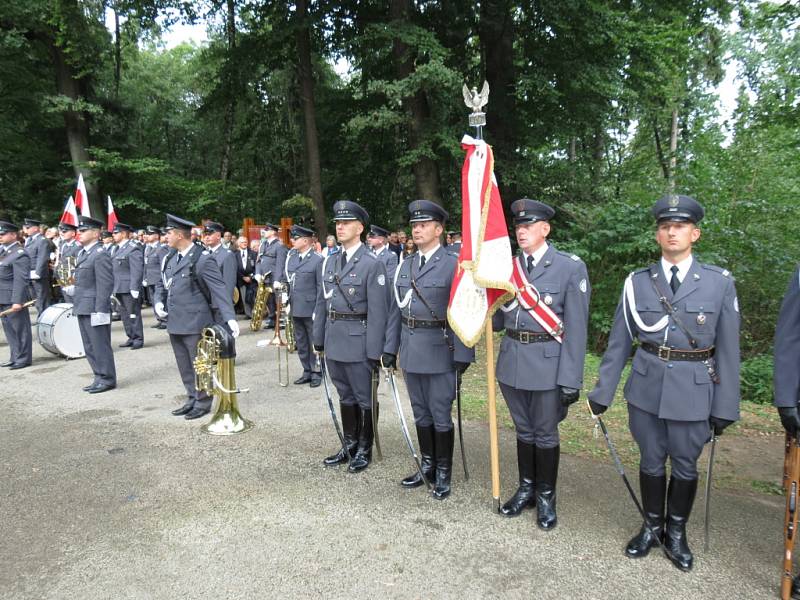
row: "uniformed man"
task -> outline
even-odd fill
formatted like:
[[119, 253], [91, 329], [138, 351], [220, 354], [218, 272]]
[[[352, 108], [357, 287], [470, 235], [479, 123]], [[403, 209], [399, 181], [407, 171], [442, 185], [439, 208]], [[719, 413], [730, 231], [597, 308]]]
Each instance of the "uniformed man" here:
[[[271, 223], [267, 223], [263, 231], [265, 237], [262, 241], [257, 259], [255, 278], [259, 283], [263, 280], [267, 286], [271, 286], [275, 282], [280, 282], [285, 280], [284, 268], [286, 259], [287, 249], [278, 236], [279, 227]], [[265, 324], [265, 328], [270, 328], [274, 326], [275, 308], [275, 294], [271, 294], [267, 304], [268, 314]]]
[[40, 229], [41, 221], [27, 217], [24, 221], [23, 230], [27, 236], [23, 248], [30, 258], [30, 271], [29, 276], [36, 300], [35, 305], [39, 315], [51, 304], [51, 283], [49, 263], [50, 259], [50, 242], [42, 234]]
[[303, 368], [303, 375], [293, 383], [299, 385], [309, 383], [311, 387], [318, 387], [321, 382], [321, 374], [319, 364], [312, 352], [313, 324], [313, 317], [318, 291], [321, 286], [321, 266], [323, 259], [313, 251], [312, 242], [314, 231], [303, 226], [295, 225], [291, 228], [292, 249], [288, 253], [284, 271], [286, 275], [291, 313], [298, 356]]
[[[60, 223], [58, 227], [60, 239], [60, 243], [58, 247], [55, 265], [56, 274], [62, 265], [66, 265], [70, 261], [75, 262], [82, 246], [77, 242], [77, 226], [67, 223]], [[71, 303], [73, 299], [65, 293], [62, 286], [61, 293], [64, 301]]]
[[547, 531], [557, 525], [556, 488], [560, 456], [559, 424], [567, 415], [568, 407], [578, 399], [582, 384], [587, 335], [590, 288], [586, 266], [576, 255], [559, 251], [547, 241], [555, 209], [541, 202], [525, 198], [512, 202], [513, 223], [520, 252], [514, 260], [515, 282], [518, 289], [517, 296], [494, 314], [493, 323], [495, 331], [505, 329], [496, 367], [496, 376], [516, 428], [519, 486], [515, 493], [501, 508], [501, 514], [511, 517], [519, 515], [526, 507], [537, 507], [537, 526]]
[[[686, 538], [686, 526], [693, 504], [697, 487], [697, 460], [711, 435], [721, 435], [724, 429], [739, 418], [739, 334], [740, 318], [734, 280], [727, 270], [695, 261], [691, 251], [701, 234], [698, 224], [704, 216], [704, 208], [690, 196], [668, 195], [658, 200], [652, 210], [657, 223], [656, 240], [661, 249], [661, 260], [657, 263], [635, 271], [626, 279], [595, 388], [588, 396], [594, 414], [603, 413], [611, 403], [624, 366], [631, 353], [633, 342], [639, 340], [630, 375], [624, 389], [631, 432], [640, 450], [640, 487], [648, 524], [626, 546], [626, 555], [632, 558], [644, 557], [656, 543], [654, 535], [662, 537], [670, 559], [680, 570], [692, 569], [693, 557]], [[668, 491], [665, 466], [668, 457], [672, 464]], [[666, 495], [666, 523], [663, 515]]]
[[103, 225], [101, 221], [80, 215], [78, 229], [78, 237], [83, 249], [78, 255], [75, 272], [75, 284], [66, 289], [67, 294], [73, 297], [73, 312], [78, 318], [79, 328], [86, 356], [94, 375], [93, 382], [82, 389], [93, 394], [104, 392], [115, 388], [117, 383], [114, 358], [111, 346], [111, 297], [114, 287], [114, 279], [112, 263], [108, 251], [99, 243], [100, 229]]
[[[408, 207], [412, 235], [417, 251], [402, 262], [392, 280], [392, 302], [383, 365], [394, 368], [399, 347], [400, 362], [411, 401], [420, 448], [422, 469], [426, 479], [434, 483], [433, 497], [443, 499], [450, 496], [454, 439], [454, 426], [451, 416], [453, 402], [456, 396], [457, 377], [474, 361], [474, 350], [466, 348], [448, 326], [447, 315], [451, 284], [457, 269], [457, 256], [441, 246], [441, 238], [448, 213], [438, 205], [426, 200], [415, 200]], [[400, 482], [404, 488], [415, 488], [425, 483], [417, 471]]]
[[101, 230], [100, 235], [100, 240], [105, 249], [110, 253], [114, 245], [113, 235], [110, 231], [106, 230]]
[[398, 264], [398, 257], [388, 248], [387, 243], [389, 232], [385, 229], [371, 224], [367, 239], [373, 253], [380, 261], [384, 263], [389, 278], [392, 279]]
[[204, 226], [204, 231], [203, 242], [206, 248], [217, 263], [222, 275], [225, 286], [229, 293], [232, 300], [236, 286], [237, 274], [237, 264], [236, 255], [229, 249], [222, 244], [222, 234], [225, 228], [220, 224], [209, 220]]
[[141, 298], [144, 263], [144, 255], [142, 246], [138, 243], [129, 239], [133, 231], [132, 226], [121, 223], [116, 223], [112, 232], [115, 245], [112, 249], [111, 253], [114, 275], [114, 294], [121, 304], [120, 315], [127, 338], [119, 347], [130, 347], [133, 351], [143, 347], [143, 325], [141, 315]]
[[458, 255], [460, 252], [462, 244], [462, 236], [461, 231], [455, 230], [450, 232], [451, 240], [449, 250], [450, 250]]
[[337, 237], [342, 246], [340, 252], [326, 258], [322, 266], [322, 284], [318, 290], [313, 325], [313, 343], [316, 352], [324, 353], [328, 372], [339, 394], [342, 425], [346, 446], [324, 460], [326, 467], [350, 462], [347, 470], [352, 473], [363, 471], [370, 465], [374, 437], [371, 390], [372, 373], [378, 368], [384, 348], [387, 319], [387, 277], [385, 268], [363, 244], [362, 238], [370, 216], [357, 202], [339, 201], [333, 206]]
[[31, 323], [28, 309], [22, 305], [30, 299], [30, 258], [17, 239], [19, 228], [10, 222], [0, 221], [0, 311], [12, 310], [12, 312], [1, 319], [6, 339], [9, 345], [10, 359], [0, 365], [15, 370], [30, 366], [32, 362], [32, 346]]
[[[143, 254], [144, 270], [142, 286], [149, 302], [152, 306], [155, 315], [155, 294], [156, 286], [161, 276], [161, 266], [164, 259], [169, 252], [169, 246], [160, 242], [161, 231], [157, 226], [147, 225], [144, 236], [146, 243]], [[156, 315], [157, 323], [151, 327], [157, 329], [166, 329], [165, 322]]]
[[[800, 402], [800, 374], [798, 367], [800, 352], [800, 269], [796, 269], [791, 278], [782, 304], [777, 323], [774, 339], [774, 403], [778, 410], [783, 427], [790, 436], [797, 438], [800, 433], [800, 417], [798, 413], [798, 402]], [[792, 597], [800, 596], [800, 574], [793, 579]]]
[[173, 250], [164, 261], [164, 271], [157, 284], [155, 309], [158, 316], [166, 319], [168, 332], [180, 375], [187, 394], [187, 399], [183, 406], [171, 412], [188, 420], [202, 417], [210, 411], [213, 397], [195, 387], [194, 359], [197, 353], [197, 345], [204, 328], [215, 323], [212, 309], [216, 307], [235, 339], [239, 333], [231, 298], [226, 289], [220, 270], [212, 256], [192, 241], [192, 229], [195, 225], [189, 221], [167, 214], [167, 242]]

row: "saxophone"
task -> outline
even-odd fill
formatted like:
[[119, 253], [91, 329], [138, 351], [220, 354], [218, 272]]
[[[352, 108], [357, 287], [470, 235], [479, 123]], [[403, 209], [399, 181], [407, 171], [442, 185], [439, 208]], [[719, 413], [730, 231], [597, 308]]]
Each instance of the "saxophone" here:
[[252, 315], [250, 325], [250, 329], [255, 332], [261, 331], [264, 317], [267, 311], [267, 303], [270, 296], [273, 292], [272, 287], [266, 285], [263, 279], [258, 284], [257, 290], [252, 311]]

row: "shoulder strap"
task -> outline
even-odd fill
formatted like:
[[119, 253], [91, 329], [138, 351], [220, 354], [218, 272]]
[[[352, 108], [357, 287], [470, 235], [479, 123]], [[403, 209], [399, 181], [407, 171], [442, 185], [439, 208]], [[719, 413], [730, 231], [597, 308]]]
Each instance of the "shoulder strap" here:
[[656, 280], [654, 277], [649, 277], [658, 298], [668, 315], [672, 317], [675, 323], [687, 337], [692, 348], [696, 349], [698, 346], [697, 340], [693, 337], [677, 314], [673, 306], [667, 299], [665, 294], [661, 290]]

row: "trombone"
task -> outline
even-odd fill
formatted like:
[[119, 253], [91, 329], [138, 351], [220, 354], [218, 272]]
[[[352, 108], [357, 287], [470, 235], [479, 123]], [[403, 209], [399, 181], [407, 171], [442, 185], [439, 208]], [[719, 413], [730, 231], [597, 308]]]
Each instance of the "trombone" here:
[[[290, 306], [288, 300], [288, 290], [278, 282], [274, 286], [276, 290], [275, 333], [269, 344], [277, 348], [278, 381], [281, 387], [287, 387], [289, 383], [289, 354], [295, 351], [294, 331], [290, 313]], [[286, 340], [281, 335], [281, 323], [283, 320], [286, 333]]]

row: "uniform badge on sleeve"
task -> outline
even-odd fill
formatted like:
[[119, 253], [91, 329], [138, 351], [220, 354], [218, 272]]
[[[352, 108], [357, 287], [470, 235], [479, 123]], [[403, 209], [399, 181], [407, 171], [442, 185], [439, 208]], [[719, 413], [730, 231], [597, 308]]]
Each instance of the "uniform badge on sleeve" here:
[[579, 284], [579, 288], [582, 293], [586, 293], [587, 291], [587, 281], [585, 278], [581, 280]]
[[734, 309], [738, 314], [739, 312], [739, 308], [738, 297], [735, 297], [733, 304]]
[[385, 277], [383, 274], [379, 274], [377, 278], [377, 281], [378, 285], [383, 286], [385, 285]]

